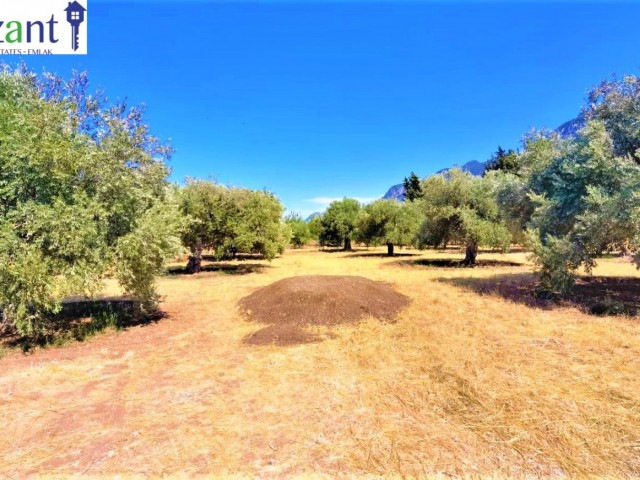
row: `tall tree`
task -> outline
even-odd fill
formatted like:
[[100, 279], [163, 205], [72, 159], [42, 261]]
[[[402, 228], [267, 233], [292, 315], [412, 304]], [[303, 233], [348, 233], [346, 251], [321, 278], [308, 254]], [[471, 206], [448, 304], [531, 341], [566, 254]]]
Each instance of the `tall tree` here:
[[320, 241], [321, 245], [330, 244], [344, 244], [344, 250], [352, 250], [351, 241], [355, 234], [356, 222], [361, 206], [357, 200], [346, 198], [340, 201], [335, 201], [331, 203], [324, 214], [321, 219], [322, 231], [320, 235]]
[[497, 185], [493, 177], [475, 177], [458, 169], [452, 169], [445, 175], [437, 175], [427, 178], [423, 183], [424, 196], [419, 205], [425, 218], [418, 237], [420, 245], [437, 247], [452, 242], [462, 243], [465, 247], [465, 257], [463, 264], [470, 266], [475, 264], [479, 247], [484, 246], [506, 250], [510, 244], [511, 236], [509, 229], [499, 210], [497, 202]]
[[403, 184], [405, 191], [405, 199], [409, 201], [409, 202], [413, 202], [423, 196], [422, 186], [420, 178], [413, 172], [411, 172], [410, 176], [404, 178]]
[[394, 256], [394, 246], [405, 246], [413, 243], [419, 230], [422, 218], [416, 204], [408, 203], [403, 204], [395, 200], [382, 199], [365, 206], [359, 213], [357, 224], [358, 239], [369, 245], [386, 245], [388, 256]]
[[48, 332], [50, 314], [59, 311], [64, 298], [70, 295], [95, 295], [100, 289], [104, 275], [114, 272], [127, 293], [139, 298], [152, 307], [155, 300], [154, 282], [168, 258], [181, 252], [179, 236], [183, 223], [166, 179], [168, 172], [165, 162], [171, 149], [151, 135], [145, 122], [143, 109], [122, 104], [109, 105], [102, 96], [89, 94], [87, 74], [78, 72], [68, 81], [50, 74], [39, 76], [21, 67], [16, 70], [6, 68], [0, 72], [0, 305], [3, 325], [14, 327], [22, 335], [38, 335]]

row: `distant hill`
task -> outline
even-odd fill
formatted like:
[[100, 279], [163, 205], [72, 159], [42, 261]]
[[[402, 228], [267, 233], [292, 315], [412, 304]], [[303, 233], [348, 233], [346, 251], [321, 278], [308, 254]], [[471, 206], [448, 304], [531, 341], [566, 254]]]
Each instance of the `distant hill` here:
[[386, 193], [383, 197], [383, 199], [395, 199], [400, 201], [404, 201], [405, 197], [405, 189], [402, 183], [391, 187]]
[[555, 130], [560, 136], [564, 138], [571, 137], [577, 135], [578, 131], [582, 129], [586, 124], [585, 120], [583, 116], [578, 117], [564, 123]]
[[476, 160], [472, 160], [461, 166], [455, 165], [452, 167], [447, 168], [437, 171], [436, 174], [441, 174], [446, 173], [450, 170], [455, 168], [459, 168], [464, 171], [468, 172], [475, 176], [481, 176], [485, 171], [487, 162], [481, 162]]
[[312, 220], [316, 217], [320, 216], [323, 214], [320, 212], [314, 212], [305, 219], [306, 222], [310, 222]]

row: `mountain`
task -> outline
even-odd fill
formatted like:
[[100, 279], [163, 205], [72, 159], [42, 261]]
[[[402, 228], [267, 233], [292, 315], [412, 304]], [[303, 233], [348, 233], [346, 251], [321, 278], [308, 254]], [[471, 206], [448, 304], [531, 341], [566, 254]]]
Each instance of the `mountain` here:
[[487, 162], [480, 162], [476, 160], [473, 160], [468, 162], [461, 166], [454, 165], [453, 167], [446, 168], [438, 171], [436, 174], [441, 174], [446, 173], [450, 170], [455, 168], [459, 168], [464, 171], [468, 172], [475, 176], [481, 176], [485, 171]]
[[[480, 176], [484, 173], [486, 166], [486, 162], [481, 162], [474, 160], [472, 160], [460, 166], [455, 165], [451, 167], [439, 170], [435, 174], [444, 174], [454, 168], [459, 168], [464, 171], [468, 172], [475, 176]], [[405, 191], [403, 184], [397, 184], [390, 188], [383, 197], [385, 199], [395, 199], [400, 201], [404, 201]]]
[[322, 215], [322, 213], [320, 212], [314, 212], [305, 219], [305, 222], [309, 222], [314, 219], [314, 218]]
[[399, 184], [391, 187], [386, 193], [383, 197], [383, 199], [395, 199], [400, 201], [404, 201], [405, 195], [405, 189], [403, 184]]
[[587, 124], [583, 116], [578, 117], [564, 123], [555, 130], [555, 132], [559, 133], [561, 137], [565, 138], [570, 137], [576, 136], [579, 130], [581, 130]]

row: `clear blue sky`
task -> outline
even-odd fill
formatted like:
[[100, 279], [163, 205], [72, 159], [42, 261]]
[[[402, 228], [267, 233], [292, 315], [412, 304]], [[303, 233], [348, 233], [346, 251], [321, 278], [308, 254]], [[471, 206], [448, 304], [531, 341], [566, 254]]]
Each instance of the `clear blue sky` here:
[[173, 2], [163, 1], [123, 2], [89, 0], [89, 56], [23, 57], [31, 67], [67, 75], [72, 68], [89, 70], [93, 85], [105, 87], [111, 97], [147, 103], [152, 132], [171, 141], [176, 150], [172, 163], [172, 180], [179, 181], [186, 176], [211, 177], [228, 184], [275, 191], [289, 209], [305, 214], [325, 208], [326, 199], [345, 196], [376, 198], [414, 169], [421, 177], [456, 163], [487, 159], [498, 146], [518, 148], [522, 134], [532, 127], [554, 127], [576, 116], [588, 89], [610, 74], [640, 73], [640, 3], [465, 2], [311, 2]]

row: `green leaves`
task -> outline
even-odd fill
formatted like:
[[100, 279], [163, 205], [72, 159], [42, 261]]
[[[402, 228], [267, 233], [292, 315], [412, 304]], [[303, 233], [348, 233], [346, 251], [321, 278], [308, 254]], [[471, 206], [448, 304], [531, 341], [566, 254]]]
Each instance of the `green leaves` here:
[[282, 253], [289, 241], [290, 229], [282, 223], [283, 205], [273, 194], [268, 192], [228, 187], [201, 180], [189, 180], [186, 186], [180, 190], [180, 211], [191, 220], [182, 237], [184, 243], [194, 254], [203, 249], [213, 249], [218, 257], [232, 256], [238, 253], [258, 253], [269, 259], [273, 259], [277, 254]]
[[322, 226], [322, 229], [319, 240], [321, 245], [334, 244], [338, 245], [344, 242], [345, 249], [350, 249], [350, 243], [355, 234], [357, 217], [361, 207], [360, 203], [354, 199], [346, 198], [340, 201], [335, 201], [330, 204], [320, 221]]
[[417, 204], [425, 217], [418, 238], [419, 244], [423, 246], [445, 246], [450, 242], [458, 242], [467, 245], [475, 245], [503, 249], [507, 249], [511, 241], [511, 233], [505, 220], [502, 216], [497, 202], [498, 188], [499, 184], [493, 174], [482, 177], [476, 177], [455, 168], [445, 175], [438, 175], [425, 179], [423, 186], [424, 198]]
[[395, 200], [388, 200], [382, 199], [367, 205], [361, 210], [357, 220], [358, 239], [366, 244], [375, 246], [389, 244], [403, 246], [412, 244], [416, 237], [422, 218], [418, 209], [413, 203], [401, 203]]
[[115, 269], [126, 290], [150, 303], [154, 299], [153, 280], [175, 248], [181, 226], [176, 208], [168, 207], [167, 166], [163, 163], [168, 149], [150, 135], [138, 108], [128, 109], [125, 104], [111, 105], [88, 94], [86, 74], [77, 74], [69, 81], [47, 74], [39, 77], [22, 70], [5, 69], [0, 74], [0, 233], [0, 308], [5, 326], [14, 326], [22, 336], [44, 334], [48, 327], [47, 316], [59, 309], [63, 299], [70, 295], [94, 295], [100, 290], [102, 277]]

